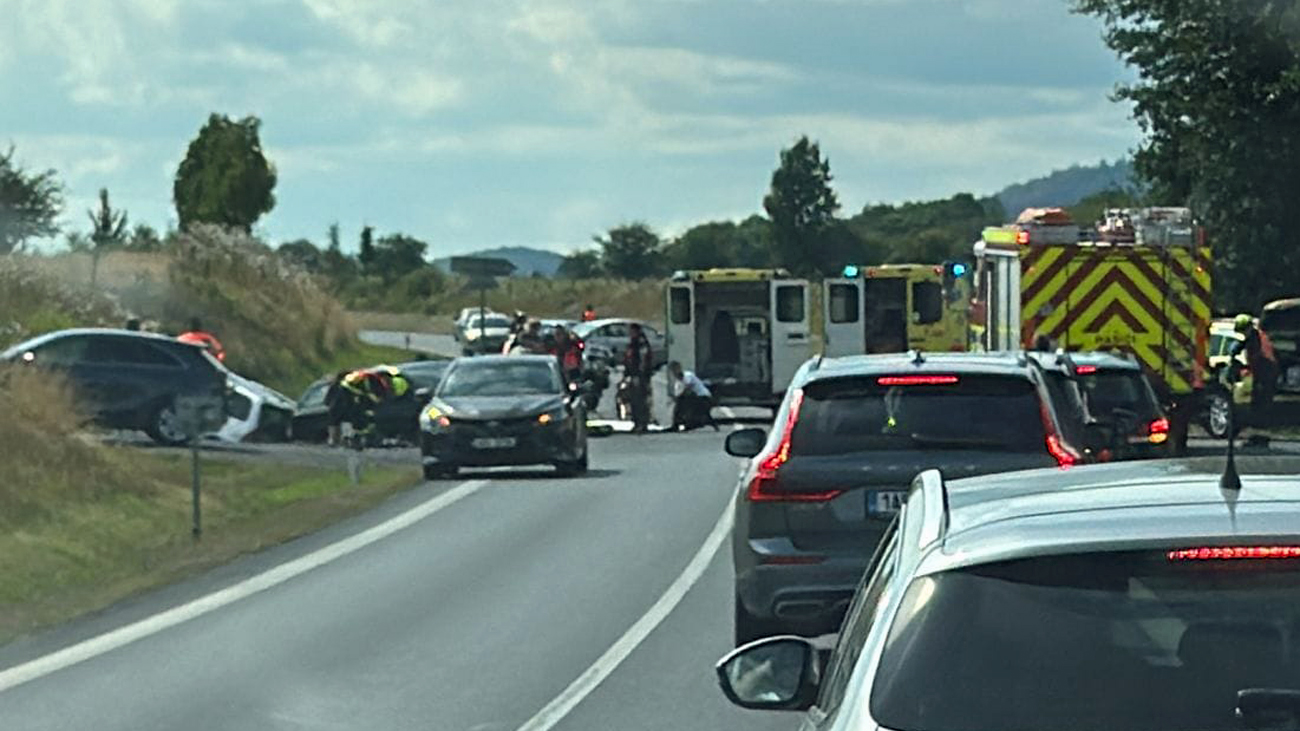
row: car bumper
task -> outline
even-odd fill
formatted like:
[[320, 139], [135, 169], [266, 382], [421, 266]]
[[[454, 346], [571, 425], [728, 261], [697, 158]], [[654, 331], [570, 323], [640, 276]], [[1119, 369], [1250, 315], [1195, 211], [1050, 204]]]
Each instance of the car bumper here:
[[[735, 576], [736, 597], [750, 615], [779, 624], [783, 631], [808, 636], [814, 636], [836, 632], [870, 561], [872, 551], [859, 549], [828, 552], [799, 551], [786, 537], [736, 541]], [[880, 535], [871, 536], [872, 545], [877, 544], [886, 526], [882, 525]]]
[[[458, 424], [436, 434], [426, 430], [421, 432], [420, 442], [423, 465], [467, 466], [517, 466], [575, 461], [581, 457], [579, 441], [574, 432], [576, 425], [565, 423], [543, 426], [530, 423], [525, 426], [505, 424], [496, 426]], [[515, 445], [505, 448], [479, 448], [474, 446], [475, 439], [509, 437], [515, 438]]]

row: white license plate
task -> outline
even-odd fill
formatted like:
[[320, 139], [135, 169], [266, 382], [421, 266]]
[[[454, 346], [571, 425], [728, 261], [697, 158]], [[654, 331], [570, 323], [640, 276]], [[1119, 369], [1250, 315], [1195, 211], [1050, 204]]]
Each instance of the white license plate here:
[[907, 491], [873, 491], [868, 493], [868, 513], [875, 515], [884, 515], [897, 513], [907, 498]]
[[479, 438], [473, 439], [471, 443], [474, 448], [481, 449], [498, 449], [511, 448], [516, 445], [516, 439], [513, 437], [496, 437], [494, 438]]

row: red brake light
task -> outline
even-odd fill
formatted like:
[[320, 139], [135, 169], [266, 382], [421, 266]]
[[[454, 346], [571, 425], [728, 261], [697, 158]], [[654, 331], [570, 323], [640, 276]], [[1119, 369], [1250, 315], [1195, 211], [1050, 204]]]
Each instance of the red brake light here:
[[1072, 466], [1076, 463], [1077, 459], [1073, 453], [1063, 447], [1058, 438], [1055, 434], [1049, 434], [1046, 438], [1046, 444], [1048, 452], [1056, 459], [1060, 467], [1068, 467]]
[[1172, 550], [1167, 552], [1167, 558], [1171, 561], [1198, 560], [1276, 559], [1300, 558], [1300, 546], [1229, 546], [1225, 547], [1196, 547]]
[[1092, 374], [1097, 372], [1098, 367], [1094, 365], [1081, 365], [1076, 367], [1075, 372], [1080, 375]]
[[1162, 417], [1151, 421], [1148, 427], [1148, 439], [1151, 443], [1158, 444], [1165, 442], [1169, 436], [1170, 425], [1168, 419]]
[[1017, 243], [1022, 245], [1030, 243], [1030, 235], [1028, 231], [1018, 231], [1016, 238]]
[[952, 375], [915, 375], [911, 376], [884, 376], [876, 378], [878, 385], [887, 386], [932, 385], [954, 384], [959, 382], [958, 376]]
[[798, 418], [803, 400], [803, 390], [797, 390], [792, 394], [789, 415], [783, 430], [781, 439], [774, 452], [764, 457], [760, 463], [753, 478], [748, 486], [747, 499], [751, 501], [786, 501], [815, 502], [828, 501], [841, 494], [842, 490], [834, 490], [812, 493], [802, 493], [782, 492], [775, 490], [778, 470], [788, 460], [793, 428]]

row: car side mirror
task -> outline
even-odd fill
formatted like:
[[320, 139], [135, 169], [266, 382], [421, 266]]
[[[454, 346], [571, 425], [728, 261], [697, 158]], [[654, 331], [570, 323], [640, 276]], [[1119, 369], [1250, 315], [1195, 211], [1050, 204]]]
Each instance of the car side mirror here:
[[791, 636], [778, 636], [758, 640], [734, 650], [719, 661], [715, 667], [723, 694], [734, 704], [743, 708], [762, 710], [805, 710], [813, 705], [817, 697], [821, 673], [818, 650], [808, 639]]
[[724, 448], [727, 454], [737, 457], [751, 458], [759, 454], [765, 445], [767, 438], [766, 432], [759, 428], [747, 428], [733, 431], [726, 437]]

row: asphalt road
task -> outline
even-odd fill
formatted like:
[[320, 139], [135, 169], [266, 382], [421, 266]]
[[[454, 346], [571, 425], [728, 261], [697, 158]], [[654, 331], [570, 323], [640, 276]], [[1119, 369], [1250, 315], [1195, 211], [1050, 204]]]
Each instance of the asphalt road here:
[[374, 345], [381, 345], [425, 352], [434, 355], [453, 357], [461, 355], [461, 349], [453, 336], [422, 333], [407, 333], [392, 331], [363, 330], [359, 334], [359, 338], [364, 342]]

